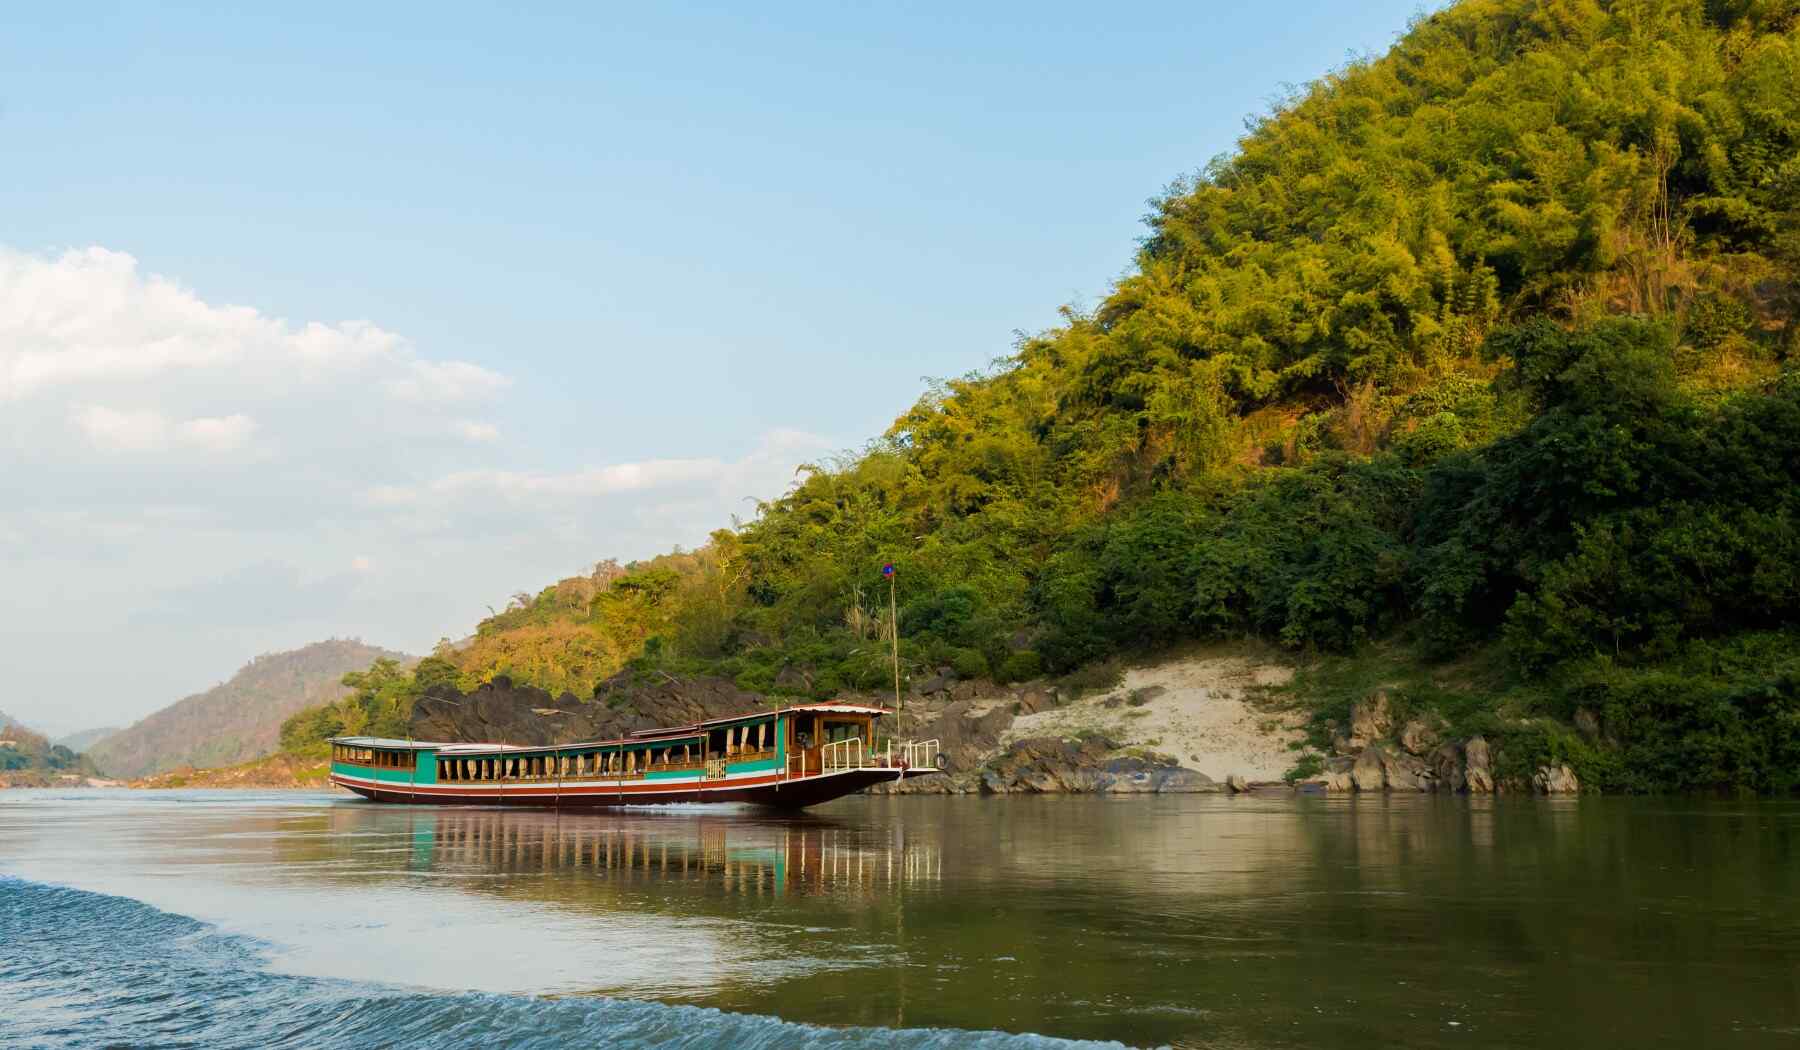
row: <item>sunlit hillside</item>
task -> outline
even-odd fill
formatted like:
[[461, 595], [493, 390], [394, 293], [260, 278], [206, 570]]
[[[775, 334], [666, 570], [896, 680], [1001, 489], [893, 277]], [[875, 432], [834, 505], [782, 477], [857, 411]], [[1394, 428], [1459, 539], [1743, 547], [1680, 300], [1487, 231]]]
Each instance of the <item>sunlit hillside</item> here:
[[[1800, 386], [1800, 5], [1788, 0], [1583, 3], [1469, 0], [1418, 20], [1388, 53], [1335, 70], [1254, 122], [1234, 153], [1171, 185], [1153, 201], [1135, 266], [1095, 308], [1021, 341], [993, 368], [936, 384], [864, 450], [806, 468], [797, 485], [699, 551], [562, 580], [483, 622], [467, 647], [442, 649], [440, 671], [466, 688], [497, 674], [584, 697], [620, 667], [724, 673], [757, 690], [825, 695], [884, 683], [888, 624], [884, 561], [898, 565], [900, 650], [909, 675], [946, 665], [964, 676], [1021, 681], [1184, 641], [1257, 636], [1368, 681], [1410, 682], [1397, 702], [1512, 741], [1515, 758], [1573, 762], [1587, 783], [1614, 789], [1720, 786], [1782, 790], [1800, 775]], [[1343, 714], [1347, 693], [1322, 687], [1300, 699], [1316, 706], [1315, 735]], [[1568, 729], [1577, 707], [1605, 722], [1603, 739]]]

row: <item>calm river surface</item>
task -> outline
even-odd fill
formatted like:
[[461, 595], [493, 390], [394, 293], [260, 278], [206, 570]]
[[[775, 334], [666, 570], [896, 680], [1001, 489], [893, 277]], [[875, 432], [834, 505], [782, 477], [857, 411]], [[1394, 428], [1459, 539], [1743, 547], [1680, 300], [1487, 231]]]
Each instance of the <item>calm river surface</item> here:
[[1041, 1047], [1067, 1039], [1188, 1047], [1800, 1046], [1800, 805], [1633, 800], [1227, 798], [851, 798], [798, 817], [707, 807], [568, 813], [382, 806], [321, 794], [0, 791], [0, 1046], [497, 1045]]

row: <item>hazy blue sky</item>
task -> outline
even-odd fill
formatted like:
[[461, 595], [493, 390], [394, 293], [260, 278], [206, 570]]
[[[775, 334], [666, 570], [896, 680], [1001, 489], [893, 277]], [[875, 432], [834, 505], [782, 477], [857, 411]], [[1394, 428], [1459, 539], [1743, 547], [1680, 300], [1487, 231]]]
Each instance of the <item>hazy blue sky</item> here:
[[1286, 88], [1393, 41], [1419, 3], [1271, 0], [1257, 5], [1135, 4], [541, 6], [527, 14], [455, 4], [407, 5], [39, 5], [0, 36], [0, 124], [9, 160], [0, 195], [0, 568], [9, 586], [0, 621], [0, 709], [56, 730], [129, 720], [228, 676], [252, 654], [341, 634], [414, 651], [469, 631], [486, 607], [612, 556], [635, 557], [686, 544], [783, 487], [797, 463], [875, 436], [921, 392], [920, 377], [962, 374], [1008, 352], [1014, 330], [1051, 326], [1060, 303], [1097, 301], [1130, 261], [1147, 197], [1221, 152]]

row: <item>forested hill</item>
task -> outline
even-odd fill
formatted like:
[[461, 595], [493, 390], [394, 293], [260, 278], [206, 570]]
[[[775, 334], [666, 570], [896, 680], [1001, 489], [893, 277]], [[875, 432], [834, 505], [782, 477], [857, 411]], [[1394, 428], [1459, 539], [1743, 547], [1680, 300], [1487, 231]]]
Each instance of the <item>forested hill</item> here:
[[346, 691], [340, 680], [347, 672], [366, 667], [376, 659], [408, 659], [400, 654], [348, 639], [331, 639], [295, 650], [258, 656], [227, 681], [204, 692], [183, 699], [100, 741], [86, 754], [107, 776], [137, 777], [182, 765], [211, 766], [238, 763], [276, 750], [281, 723], [297, 711], [336, 699]]
[[0, 787], [43, 786], [66, 783], [93, 774], [93, 766], [85, 757], [50, 741], [14, 720], [0, 720]]
[[[1134, 268], [1098, 306], [1021, 342], [992, 370], [936, 384], [863, 452], [811, 468], [795, 488], [701, 549], [559, 582], [483, 623], [469, 647], [441, 653], [432, 674], [468, 685], [497, 675], [583, 696], [619, 667], [721, 672], [754, 689], [825, 694], [886, 680], [886, 560], [899, 566], [901, 650], [910, 674], [946, 664], [964, 675], [1020, 680], [1182, 641], [1259, 636], [1305, 654], [1381, 655], [1401, 707], [1497, 737], [1516, 762], [1569, 761], [1589, 785], [1626, 791], [1695, 786], [1787, 790], [1800, 774], [1800, 376], [1800, 3], [1795, 0], [1468, 0], [1416, 21], [1389, 52], [1329, 74], [1254, 123], [1235, 151], [1155, 198]], [[1346, 713], [1345, 694], [1316, 690], [1315, 741]], [[414, 686], [388, 680], [383, 694], [396, 711]]]

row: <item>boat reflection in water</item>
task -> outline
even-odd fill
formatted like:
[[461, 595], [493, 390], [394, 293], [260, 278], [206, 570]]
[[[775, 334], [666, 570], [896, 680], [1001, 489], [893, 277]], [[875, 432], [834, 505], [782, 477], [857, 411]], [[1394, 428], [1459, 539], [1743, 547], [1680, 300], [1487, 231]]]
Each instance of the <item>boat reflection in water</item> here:
[[708, 884], [733, 894], [776, 895], [790, 892], [848, 894], [884, 891], [900, 885], [935, 883], [942, 878], [942, 856], [935, 843], [877, 838], [827, 820], [780, 820], [730, 819], [688, 812], [638, 816], [621, 813], [574, 817], [534, 812], [465, 809], [412, 813], [414, 859], [442, 871], [475, 871], [495, 875], [553, 872], [563, 875], [602, 874], [615, 886], [650, 885], [667, 890], [671, 883]]

